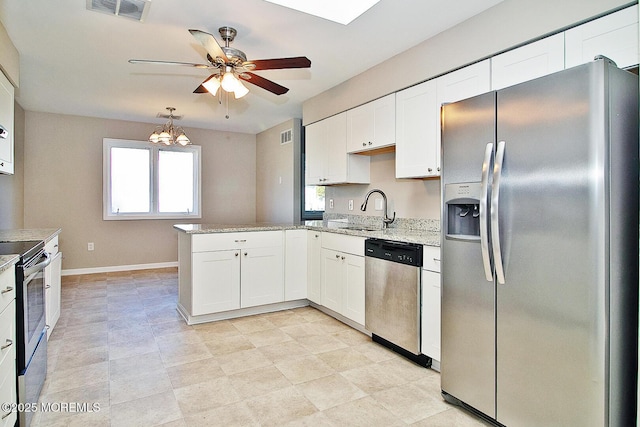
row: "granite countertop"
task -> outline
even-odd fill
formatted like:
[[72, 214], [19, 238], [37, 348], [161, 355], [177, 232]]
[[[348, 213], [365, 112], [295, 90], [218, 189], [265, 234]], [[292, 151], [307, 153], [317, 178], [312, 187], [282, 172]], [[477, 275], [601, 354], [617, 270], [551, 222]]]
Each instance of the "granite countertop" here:
[[373, 230], [363, 226], [344, 223], [335, 225], [319, 220], [317, 221], [305, 221], [304, 223], [278, 224], [265, 223], [245, 224], [177, 224], [173, 226], [178, 230], [190, 234], [200, 234], [234, 232], [265, 231], [297, 229], [307, 229], [370, 238], [378, 238], [410, 243], [420, 244], [430, 246], [440, 246], [440, 232], [427, 230], [398, 228], [378, 229]]
[[[0, 230], [0, 242], [14, 242], [36, 240], [42, 240], [46, 243], [61, 233], [61, 228], [54, 229], [28, 229], [6, 230]], [[13, 255], [0, 255], [0, 273], [7, 269], [19, 261], [19, 254]]]
[[0, 242], [11, 242], [35, 240], [42, 240], [46, 243], [61, 233], [61, 228], [52, 228], [50, 229], [28, 229], [6, 230], [0, 230]]
[[17, 255], [0, 255], [0, 273], [4, 272], [6, 270], [18, 262], [20, 257]]

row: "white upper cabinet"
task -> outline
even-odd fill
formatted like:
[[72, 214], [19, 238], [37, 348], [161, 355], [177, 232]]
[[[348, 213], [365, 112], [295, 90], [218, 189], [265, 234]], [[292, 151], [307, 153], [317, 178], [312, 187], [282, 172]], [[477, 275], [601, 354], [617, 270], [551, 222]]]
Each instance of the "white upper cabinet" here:
[[407, 178], [431, 176], [439, 175], [438, 166], [439, 148], [436, 144], [440, 123], [438, 119], [439, 115], [436, 93], [436, 80], [430, 80], [396, 93], [396, 178]]
[[592, 61], [596, 55], [603, 55], [613, 60], [621, 69], [638, 64], [638, 5], [633, 6], [565, 31], [565, 62], [567, 68]]
[[14, 174], [14, 87], [0, 70], [0, 173], [9, 174]]
[[440, 128], [441, 124], [440, 109], [442, 104], [456, 101], [484, 93], [490, 90], [490, 60], [485, 60], [396, 93], [396, 178], [407, 178], [438, 177], [440, 173], [440, 151], [441, 141]]
[[395, 144], [395, 94], [391, 94], [358, 107], [347, 111], [347, 151], [350, 153], [366, 151], [379, 148], [391, 146]]
[[564, 33], [560, 33], [493, 57], [491, 61], [491, 89], [496, 90], [547, 75], [564, 69]]
[[305, 131], [305, 171], [306, 185], [323, 185], [353, 183], [369, 183], [369, 156], [347, 154], [346, 142], [347, 127], [346, 112], [345, 112], [306, 126]]

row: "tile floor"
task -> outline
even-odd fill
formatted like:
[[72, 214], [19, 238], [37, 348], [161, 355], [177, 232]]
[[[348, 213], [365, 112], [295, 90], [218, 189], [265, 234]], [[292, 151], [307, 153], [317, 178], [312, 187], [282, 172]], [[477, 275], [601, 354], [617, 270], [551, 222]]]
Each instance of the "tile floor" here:
[[55, 404], [84, 403], [99, 405], [99, 411], [67, 410], [35, 413], [32, 426], [273, 426], [297, 425], [320, 426], [480, 426], [484, 423], [441, 400], [438, 372], [417, 366], [373, 342], [365, 335], [310, 307], [192, 326], [187, 326], [175, 309], [177, 297], [177, 269], [150, 270], [63, 277], [61, 317], [49, 341], [49, 371], [40, 402]]

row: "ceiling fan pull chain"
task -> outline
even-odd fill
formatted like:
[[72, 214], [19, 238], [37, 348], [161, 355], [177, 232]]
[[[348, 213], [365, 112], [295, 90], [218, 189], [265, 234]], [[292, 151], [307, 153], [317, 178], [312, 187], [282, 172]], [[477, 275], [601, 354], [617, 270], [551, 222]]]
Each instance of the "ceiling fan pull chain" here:
[[226, 98], [226, 113], [225, 118], [228, 119], [229, 119], [229, 92], [225, 92]]

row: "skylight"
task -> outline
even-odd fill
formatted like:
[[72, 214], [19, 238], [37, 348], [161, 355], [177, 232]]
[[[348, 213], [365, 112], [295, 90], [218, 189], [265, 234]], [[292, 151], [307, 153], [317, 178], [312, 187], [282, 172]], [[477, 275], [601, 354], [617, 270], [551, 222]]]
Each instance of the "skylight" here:
[[344, 25], [348, 24], [376, 4], [380, 0], [285, 0], [266, 0], [266, 1], [309, 14], [339, 23]]

